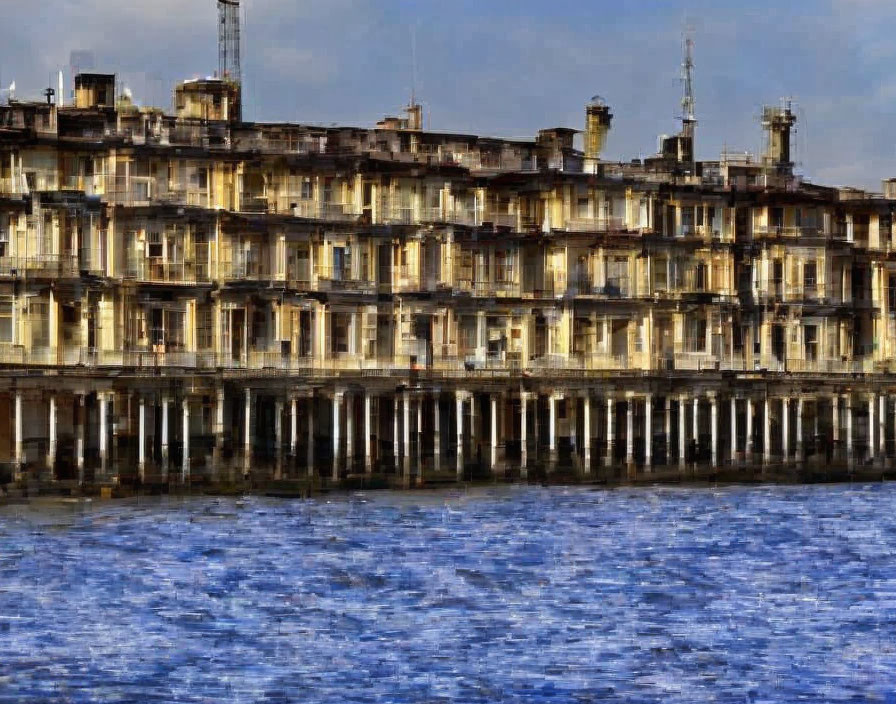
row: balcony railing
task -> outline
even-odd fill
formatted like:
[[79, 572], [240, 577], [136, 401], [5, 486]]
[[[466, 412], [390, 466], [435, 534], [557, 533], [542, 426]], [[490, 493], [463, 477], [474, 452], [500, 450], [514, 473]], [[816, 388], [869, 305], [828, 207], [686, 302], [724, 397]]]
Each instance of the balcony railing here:
[[0, 258], [0, 276], [12, 277], [29, 276], [46, 276], [50, 277], [71, 276], [77, 276], [79, 272], [78, 258], [74, 255], [35, 255], [27, 257], [6, 257]]
[[620, 217], [597, 217], [595, 218], [571, 218], [566, 221], [566, 230], [572, 232], [612, 232], [626, 230], [624, 218]]
[[428, 359], [425, 347], [411, 340], [395, 356], [385, 359], [346, 354], [328, 355], [324, 358], [284, 354], [278, 351], [252, 350], [237, 355], [211, 352], [165, 351], [160, 349], [103, 350], [78, 346], [25, 348], [21, 345], [0, 342], [0, 364], [12, 366], [54, 366], [100, 368], [161, 368], [251, 370], [267, 370], [302, 373], [338, 373], [344, 371], [387, 373], [406, 373], [411, 370], [410, 357], [417, 357], [415, 368], [460, 375], [485, 371], [501, 374], [514, 374], [527, 370], [533, 373], [604, 371], [628, 371], [635, 372], [680, 370], [693, 372], [720, 371], [823, 374], [867, 374], [887, 372], [887, 366], [870, 358], [856, 360], [828, 359], [809, 360], [764, 356], [749, 362], [742, 357], [718, 359], [707, 353], [678, 353], [650, 356], [641, 352], [626, 354], [584, 353], [562, 354], [542, 354], [523, 362], [517, 351], [482, 355], [478, 349], [459, 349], [454, 345], [433, 345], [434, 359]]
[[805, 227], [763, 226], [753, 228], [753, 239], [776, 238], [782, 237], [789, 238], [811, 238], [823, 236], [822, 228], [816, 226], [810, 227]]
[[350, 291], [366, 293], [374, 293], [377, 288], [374, 281], [352, 277], [352, 273], [344, 268], [340, 269], [327, 266], [317, 266], [316, 270], [318, 278], [318, 290], [325, 291]]

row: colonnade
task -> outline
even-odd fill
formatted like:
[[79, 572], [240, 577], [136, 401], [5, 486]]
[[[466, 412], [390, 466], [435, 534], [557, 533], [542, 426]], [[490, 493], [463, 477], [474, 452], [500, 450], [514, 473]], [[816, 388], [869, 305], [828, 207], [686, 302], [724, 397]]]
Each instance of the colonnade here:
[[[855, 464], [882, 463], [896, 455], [896, 395], [874, 391], [823, 391], [776, 394], [743, 389], [725, 392], [711, 390], [521, 389], [509, 390], [411, 387], [381, 388], [352, 385], [294, 390], [227, 384], [212, 390], [130, 391], [110, 388], [90, 393], [20, 388], [10, 391], [11, 448], [9, 461], [16, 479], [40, 466], [54, 476], [60, 461], [60, 408], [65, 407], [66, 463], [83, 482], [89, 448], [94, 476], [115, 479], [134, 465], [142, 481], [156, 475], [188, 482], [197, 466], [206, 474], [225, 467], [249, 474], [266, 467], [275, 476], [298, 473], [338, 481], [352, 474], [397, 474], [410, 484], [433, 477], [511, 474], [525, 479], [533, 469], [549, 472], [574, 470], [586, 475], [608, 468], [627, 467], [649, 472], [656, 466], [685, 468], [696, 464], [714, 467], [793, 465], [811, 461]], [[45, 426], [33, 420], [45, 408]], [[120, 436], [129, 438], [125, 454]]]

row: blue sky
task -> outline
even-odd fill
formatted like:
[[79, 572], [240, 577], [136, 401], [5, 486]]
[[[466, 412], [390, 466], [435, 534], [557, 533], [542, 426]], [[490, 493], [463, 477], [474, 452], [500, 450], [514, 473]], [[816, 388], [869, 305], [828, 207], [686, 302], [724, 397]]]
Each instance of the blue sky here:
[[[716, 158], [723, 147], [758, 152], [762, 141], [758, 117], [762, 106], [792, 95], [799, 110], [796, 156], [809, 179], [877, 188], [881, 178], [896, 176], [896, 139], [891, 128], [896, 100], [896, 43], [891, 37], [896, 21], [896, 3], [891, 0], [792, 0], [788, 3], [734, 0], [671, 2], [578, 0], [246, 0], [245, 59], [247, 118], [369, 125], [406, 102], [411, 88], [411, 34], [416, 32], [418, 88], [431, 128], [524, 138], [547, 126], [582, 127], [584, 103], [595, 93], [606, 97], [616, 117], [606, 152], [608, 158], [630, 158], [655, 151], [657, 134], [674, 132], [681, 92], [680, 73], [682, 30], [687, 22], [695, 26], [698, 158]], [[217, 66], [215, 0], [35, 0], [0, 0], [0, 81], [5, 85], [15, 78], [19, 96], [38, 96], [53, 71], [67, 65], [71, 49], [93, 50], [98, 70], [117, 71], [139, 101], [170, 104], [170, 90], [177, 79], [211, 74]]]

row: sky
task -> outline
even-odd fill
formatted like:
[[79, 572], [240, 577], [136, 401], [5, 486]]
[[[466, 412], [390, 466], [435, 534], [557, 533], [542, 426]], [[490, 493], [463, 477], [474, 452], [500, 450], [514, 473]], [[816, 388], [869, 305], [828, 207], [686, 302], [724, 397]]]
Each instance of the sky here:
[[[794, 157], [806, 178], [820, 183], [880, 189], [880, 179], [896, 176], [896, 140], [892, 129], [896, 107], [896, 47], [891, 28], [896, 25], [896, 3], [892, 0], [655, 0], [244, 0], [244, 116], [252, 120], [369, 126], [407, 103], [413, 86], [424, 107], [428, 129], [531, 139], [541, 127], [583, 127], [585, 102], [598, 93], [610, 104], [614, 118], [604, 157], [627, 160], [654, 153], [658, 135], [677, 131], [680, 111], [683, 28], [690, 25], [694, 32], [698, 159], [715, 159], [723, 149], [757, 152], [762, 150], [761, 107], [792, 97], [798, 118]], [[72, 50], [92, 51], [96, 71], [117, 73], [139, 103], [169, 106], [175, 81], [213, 74], [217, 67], [216, 0], [0, 0], [0, 87], [16, 80], [16, 98], [38, 98], [59, 69], [67, 69]]]

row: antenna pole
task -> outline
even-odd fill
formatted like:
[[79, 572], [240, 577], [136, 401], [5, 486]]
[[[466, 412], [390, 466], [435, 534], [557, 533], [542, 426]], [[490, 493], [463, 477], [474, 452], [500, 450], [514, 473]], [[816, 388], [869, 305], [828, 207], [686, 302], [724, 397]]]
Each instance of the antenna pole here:
[[412, 73], [411, 107], [416, 106], [417, 71], [417, 56], [416, 27], [411, 27]]
[[689, 136], [693, 136], [694, 126], [696, 123], [694, 89], [693, 86], [693, 71], [694, 67], [693, 54], [693, 49], [694, 43], [692, 35], [692, 30], [689, 28], [686, 33], [685, 42], [685, 51], [684, 62], [682, 66], [682, 79], [684, 86], [684, 95], [682, 101], [682, 120], [685, 133]]
[[240, 0], [218, 0], [219, 22], [219, 78], [227, 78], [239, 84], [242, 80], [240, 46], [241, 39], [240, 20]]

